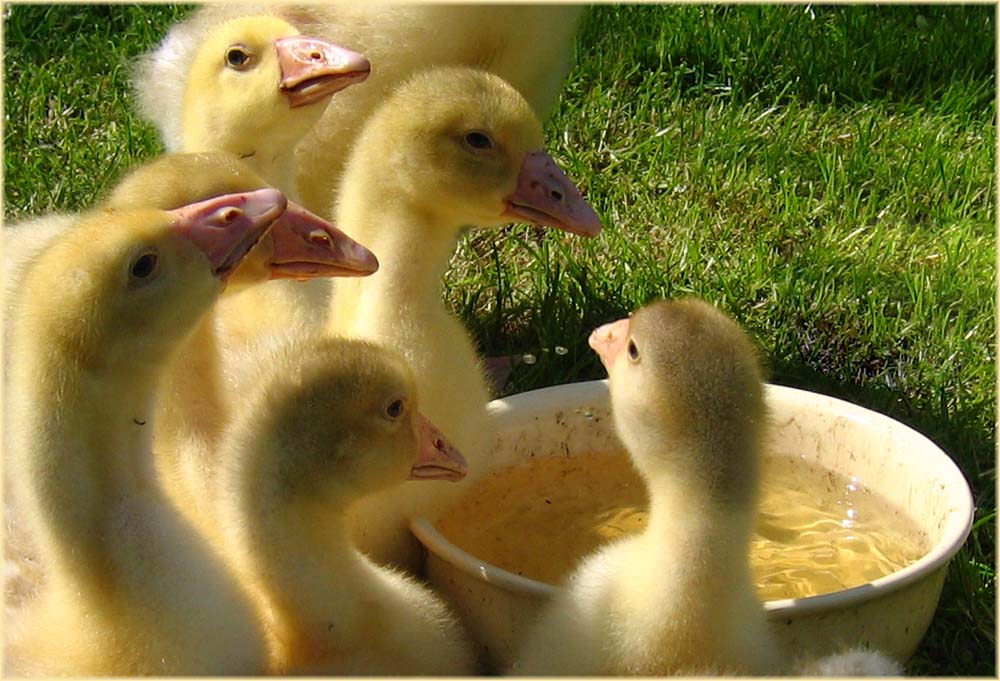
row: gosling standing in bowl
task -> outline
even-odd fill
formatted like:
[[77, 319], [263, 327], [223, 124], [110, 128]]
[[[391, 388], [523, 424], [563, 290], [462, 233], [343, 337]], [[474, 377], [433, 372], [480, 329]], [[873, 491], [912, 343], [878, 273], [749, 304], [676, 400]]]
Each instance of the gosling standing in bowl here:
[[[737, 324], [705, 301], [691, 299], [653, 303], [625, 319], [597, 328], [588, 341], [608, 371], [614, 427], [648, 486], [650, 499], [648, 526], [641, 534], [618, 541], [583, 560], [527, 637], [511, 671], [522, 675], [772, 675], [798, 672], [801, 668], [772, 635], [750, 573], [749, 548], [757, 512], [761, 460], [768, 424], [761, 373], [755, 348]], [[829, 676], [850, 671], [871, 674], [899, 673], [899, 666], [879, 653], [857, 650], [848, 657], [827, 659], [804, 669]]]
[[648, 528], [641, 534], [615, 543], [586, 558], [529, 635], [512, 671], [518, 674], [674, 675], [718, 668], [723, 673], [769, 675], [785, 671], [785, 661], [769, 632], [762, 604], [756, 599], [747, 556], [755, 518], [762, 442], [767, 421], [762, 381], [754, 348], [736, 324], [707, 303], [690, 300], [655, 303], [620, 321], [598, 328], [589, 339], [609, 373], [612, 410], [616, 429], [650, 491]]

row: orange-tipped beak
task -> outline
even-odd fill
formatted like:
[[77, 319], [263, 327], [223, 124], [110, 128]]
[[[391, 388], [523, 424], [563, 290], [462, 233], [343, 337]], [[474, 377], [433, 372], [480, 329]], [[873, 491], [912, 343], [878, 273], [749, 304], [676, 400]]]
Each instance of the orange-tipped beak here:
[[599, 217], [584, 199], [575, 185], [556, 164], [549, 154], [543, 151], [537, 151], [526, 155], [522, 163], [515, 192], [505, 199], [507, 207], [503, 215], [541, 225], [550, 226], [583, 236], [596, 236], [602, 231]]
[[417, 412], [414, 417], [418, 440], [418, 452], [411, 469], [410, 480], [440, 480], [457, 481], [463, 479], [467, 473], [468, 466], [464, 457], [425, 416]]
[[610, 370], [616, 359], [625, 347], [629, 336], [630, 324], [630, 319], [626, 318], [603, 325], [593, 331], [589, 337], [588, 342], [590, 346], [599, 356], [606, 369]]
[[364, 81], [370, 73], [370, 64], [364, 56], [318, 38], [300, 35], [277, 39], [275, 45], [281, 70], [280, 91], [288, 97], [289, 107], [296, 108], [318, 102], [353, 84]]
[[186, 205], [169, 212], [176, 216], [175, 227], [200, 248], [209, 260], [214, 274], [224, 281], [265, 234], [274, 222], [285, 210], [287, 203], [285, 196], [278, 190], [269, 188], [254, 191], [222, 195], [203, 201]]
[[322, 277], [368, 276], [378, 270], [379, 264], [374, 254], [326, 221], [295, 203], [289, 202], [284, 214], [276, 221], [271, 231], [272, 251], [270, 264], [270, 279], [292, 278], [301, 280]]

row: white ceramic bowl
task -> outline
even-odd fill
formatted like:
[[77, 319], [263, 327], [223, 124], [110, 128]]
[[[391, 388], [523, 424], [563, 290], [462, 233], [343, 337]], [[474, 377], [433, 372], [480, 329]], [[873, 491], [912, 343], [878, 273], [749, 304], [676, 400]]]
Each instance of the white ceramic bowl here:
[[[869, 644], [904, 662], [912, 655], [935, 613], [948, 562], [969, 535], [974, 509], [970, 490], [961, 472], [947, 455], [923, 435], [886, 416], [829, 396], [768, 384], [766, 396], [776, 427], [774, 443], [778, 451], [798, 452], [837, 472], [858, 476], [872, 490], [914, 519], [929, 551], [916, 562], [892, 574], [857, 587], [806, 598], [769, 601], [764, 604], [773, 627], [792, 652], [815, 655], [833, 652], [847, 645]], [[556, 593], [556, 587], [517, 575], [477, 559], [448, 541], [425, 519], [415, 519], [412, 530], [427, 549], [426, 573], [433, 586], [447, 597], [462, 618], [488, 669], [501, 669], [509, 664], [520, 640], [544, 603]], [[527, 392], [492, 402], [488, 409], [497, 433], [492, 466], [499, 469], [533, 456], [572, 455], [620, 448], [610, 419], [607, 381], [590, 381]]]

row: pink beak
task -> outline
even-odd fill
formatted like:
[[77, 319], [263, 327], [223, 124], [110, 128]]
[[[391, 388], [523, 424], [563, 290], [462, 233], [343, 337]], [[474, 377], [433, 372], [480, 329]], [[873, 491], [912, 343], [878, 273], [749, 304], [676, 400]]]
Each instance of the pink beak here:
[[541, 225], [550, 226], [583, 236], [596, 236], [602, 230], [599, 217], [584, 199], [574, 184], [556, 164], [549, 154], [544, 151], [537, 151], [526, 155], [522, 163], [515, 192], [505, 199], [507, 207], [503, 215]]
[[378, 270], [379, 264], [374, 254], [326, 221], [295, 203], [289, 202], [284, 214], [276, 221], [271, 231], [272, 255], [270, 263], [270, 279], [292, 278], [301, 280], [319, 277], [367, 276]]
[[256, 245], [286, 208], [287, 200], [279, 190], [269, 188], [248, 192], [227, 194], [203, 201], [186, 205], [169, 212], [176, 216], [176, 228], [200, 248], [210, 261], [214, 275], [225, 281], [229, 274], [236, 268], [251, 249]]
[[463, 479], [467, 473], [468, 466], [464, 457], [425, 416], [417, 412], [414, 417], [418, 440], [418, 451], [411, 469], [410, 480], [440, 480], [457, 481]]
[[370, 64], [364, 56], [318, 38], [300, 35], [277, 39], [275, 45], [282, 74], [279, 88], [287, 97], [291, 108], [309, 105], [320, 101], [353, 84], [364, 81], [370, 73]]
[[630, 324], [630, 319], [626, 318], [603, 325], [593, 331], [589, 337], [588, 342], [590, 346], [599, 356], [606, 369], [610, 370], [616, 359], [625, 347], [629, 336]]

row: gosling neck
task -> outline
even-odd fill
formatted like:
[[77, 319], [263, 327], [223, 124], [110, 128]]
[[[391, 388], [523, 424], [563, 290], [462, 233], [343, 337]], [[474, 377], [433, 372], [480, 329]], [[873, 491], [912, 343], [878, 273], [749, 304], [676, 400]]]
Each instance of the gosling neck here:
[[[281, 491], [265, 485], [245, 485], [235, 505], [229, 508], [231, 528], [238, 528], [238, 535], [230, 536], [244, 582], [248, 584], [268, 622], [268, 626], [277, 650], [276, 660], [291, 660], [328, 655], [339, 649], [353, 647], [354, 641], [366, 628], [369, 619], [377, 614], [372, 611], [372, 595], [358, 585], [366, 573], [366, 560], [351, 545], [346, 517], [341, 508], [332, 508], [318, 499], [306, 501], [284, 498]], [[257, 475], [243, 475], [244, 481]]]
[[22, 478], [26, 508], [35, 528], [43, 560], [56, 568], [51, 572], [77, 577], [84, 585], [93, 574], [102, 574], [115, 549], [115, 528], [110, 524], [115, 511], [135, 497], [160, 494], [155, 479], [151, 446], [156, 383], [162, 370], [152, 362], [135, 361], [126, 368], [88, 365], [73, 357], [33, 354], [26, 364], [15, 369], [11, 389], [22, 412], [17, 417], [18, 428], [14, 472]]
[[[224, 137], [224, 132], [209, 128], [205, 132], [189, 131], [183, 145], [183, 153], [200, 152], [224, 151], [232, 154], [248, 165], [251, 169], [271, 186], [280, 190], [291, 200], [298, 201], [295, 189], [295, 174], [294, 143], [289, 144], [269, 142], [267, 134], [263, 134], [258, 138], [248, 142], [242, 140]], [[208, 137], [216, 132], [223, 132], [223, 137]]]
[[[172, 357], [161, 387], [162, 403], [158, 413], [155, 439], [157, 452], [169, 451], [172, 458], [179, 455], [179, 448], [194, 440], [208, 440], [205, 445], [214, 447], [221, 434], [223, 422], [227, 419], [226, 406], [221, 397], [223, 392], [222, 377], [218, 369], [221, 361], [215, 308], [205, 314], [195, 330]], [[207, 455], [203, 448], [196, 455]]]
[[[675, 460], [690, 464], [644, 470], [650, 494], [650, 513], [647, 529], [644, 535], [651, 544], [651, 550], [670, 556], [686, 556], [682, 562], [692, 565], [748, 567], [747, 553], [756, 517], [756, 497], [752, 493], [739, 499], [714, 486], [714, 472], [700, 462], [713, 461], [717, 453], [703, 451], [697, 445], [673, 443], [671, 454]], [[748, 484], [753, 484], [757, 471], [747, 469]], [[678, 452], [678, 446], [688, 447], [690, 451]]]
[[439, 217], [425, 210], [396, 201], [360, 200], [348, 195], [343, 201], [335, 223], [378, 255], [380, 266], [377, 272], [367, 277], [336, 280], [333, 300], [332, 321], [336, 324], [349, 324], [357, 320], [358, 316], [377, 307], [398, 315], [414, 317], [435, 313], [446, 314], [441, 292], [442, 280], [459, 241], [461, 225], [443, 226]]
[[298, 201], [299, 199], [295, 184], [295, 168], [293, 146], [282, 148], [272, 148], [267, 145], [258, 145], [255, 149], [237, 152], [238, 156], [243, 160], [267, 183], [283, 192], [290, 201]]

